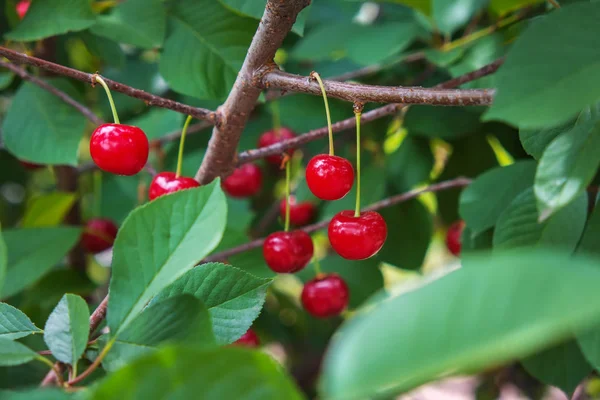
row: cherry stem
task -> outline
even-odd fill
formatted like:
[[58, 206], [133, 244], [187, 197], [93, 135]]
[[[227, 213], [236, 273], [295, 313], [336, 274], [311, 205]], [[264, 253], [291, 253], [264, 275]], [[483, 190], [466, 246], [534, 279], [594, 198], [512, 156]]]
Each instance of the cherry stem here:
[[181, 175], [183, 155], [185, 139], [187, 130], [190, 123], [193, 117], [190, 115], [188, 115], [184, 124], [181, 134], [179, 149], [178, 156], [176, 174], [176, 178], [179, 178]]
[[289, 231], [290, 221], [290, 178], [291, 172], [290, 174], [291, 166], [290, 168], [291, 160], [287, 158], [285, 167], [286, 171], [286, 182], [285, 186], [286, 204], [285, 216], [284, 231], [287, 232]]
[[105, 91], [107, 95], [113, 115], [114, 121], [116, 124], [120, 124], [120, 122], [116, 109], [112, 95], [108, 86], [104, 80], [98, 75], [95, 75], [95, 81], [101, 84]]
[[276, 137], [280, 137], [281, 122], [280, 118], [280, 114], [279, 105], [278, 101], [274, 101], [271, 103], [272, 121], [273, 127], [275, 134]]
[[334, 156], [334, 151], [333, 136], [331, 119], [329, 106], [325, 88], [322, 80], [320, 76], [316, 71], [311, 72], [311, 77], [316, 79], [321, 89], [324, 101], [327, 119], [329, 139], [329, 155]]
[[363, 108], [362, 104], [357, 104], [357, 102], [354, 106], [354, 111], [356, 119], [356, 144], [357, 148], [356, 153], [356, 162], [357, 170], [356, 177], [357, 183], [356, 196], [355, 217], [360, 217], [360, 206], [361, 184], [361, 146], [360, 125], [362, 109]]
[[78, 376], [68, 381], [66, 385], [73, 385], [79, 383], [92, 373], [100, 364], [114, 344], [116, 340], [116, 336], [108, 342], [94, 361], [89, 367]]

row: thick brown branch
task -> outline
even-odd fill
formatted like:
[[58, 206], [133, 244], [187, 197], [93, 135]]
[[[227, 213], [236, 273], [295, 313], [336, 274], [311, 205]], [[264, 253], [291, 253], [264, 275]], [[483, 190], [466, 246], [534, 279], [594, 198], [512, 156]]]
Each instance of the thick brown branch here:
[[[237, 158], [237, 165], [239, 165], [259, 159], [271, 155], [280, 154], [286, 150], [292, 148], [296, 148], [311, 141], [327, 136], [328, 132], [327, 127], [323, 127], [298, 136], [292, 139], [279, 142], [273, 145], [257, 149], [248, 150], [239, 154]], [[436, 86], [438, 88], [453, 88], [493, 73], [499, 68], [504, 59], [499, 59], [479, 69], [442, 83]], [[393, 114], [405, 105], [401, 104], [389, 104], [387, 105], [367, 112], [362, 115], [361, 122], [365, 123], [371, 121]], [[332, 127], [334, 133], [344, 131], [355, 127], [356, 122], [354, 117], [352, 117], [333, 124]]]
[[54, 95], [77, 110], [89, 120], [97, 126], [105, 122], [93, 113], [94, 112], [74, 99], [66, 93], [56, 88], [45, 81], [30, 74], [26, 70], [8, 62], [0, 60], [0, 67], [6, 68], [25, 80], [29, 81]]
[[[217, 116], [215, 112], [207, 109], [194, 107], [155, 95], [123, 84], [103, 77], [110, 89], [123, 93], [128, 96], [140, 99], [144, 101], [149, 105], [170, 109], [187, 115], [191, 115], [198, 119], [206, 120], [215, 124]], [[0, 55], [5, 57], [13, 62], [35, 66], [54, 73], [88, 83], [92, 84], [92, 78], [93, 74], [86, 73], [75, 69], [70, 68], [38, 58], [14, 51], [4, 47], [0, 47]]]
[[[491, 105], [495, 91], [491, 89], [455, 89], [412, 87], [396, 87], [369, 85], [354, 83], [349, 83], [326, 80], [324, 84], [328, 96], [352, 102], [400, 103], [407, 104], [418, 104], [452, 106]], [[317, 95], [321, 96], [321, 91], [317, 82], [307, 77], [288, 73], [278, 70], [265, 73], [262, 82], [265, 88], [275, 88]]]
[[221, 116], [220, 121], [215, 127], [203, 161], [196, 175], [196, 179], [202, 184], [212, 181], [215, 177], [228, 174], [233, 168], [233, 162], [240, 137], [250, 114], [254, 108], [261, 91], [256, 78], [256, 72], [267, 65], [272, 64], [275, 53], [292, 27], [299, 12], [309, 4], [311, 0], [268, 0], [263, 16], [250, 46], [242, 67], [231, 91], [226, 101], [217, 111]]

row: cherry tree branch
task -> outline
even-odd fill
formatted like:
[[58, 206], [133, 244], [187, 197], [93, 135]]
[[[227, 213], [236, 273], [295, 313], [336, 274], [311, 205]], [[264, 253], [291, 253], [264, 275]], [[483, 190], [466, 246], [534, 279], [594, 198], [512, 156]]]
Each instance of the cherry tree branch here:
[[292, 27], [299, 12], [310, 4], [310, 0], [268, 0], [261, 21], [248, 50], [245, 60], [234, 84], [225, 102], [217, 111], [220, 121], [215, 127], [204, 158], [195, 178], [202, 184], [208, 183], [218, 176], [225, 175], [231, 172], [236, 151], [242, 132], [262, 90], [255, 74], [264, 66], [273, 63], [273, 57]]
[[[286, 150], [291, 148], [295, 148], [312, 141], [327, 136], [328, 132], [327, 127], [322, 127], [288, 140], [282, 141], [266, 147], [246, 151], [239, 154], [237, 158], [237, 166], [246, 163], [272, 155], [280, 154]], [[442, 83], [436, 86], [438, 88], [452, 88], [494, 73], [505, 60], [501, 58], [479, 69]], [[403, 104], [389, 104], [362, 114], [361, 123], [366, 123], [393, 114], [406, 105]], [[333, 124], [332, 129], [334, 133], [343, 131], [356, 127], [356, 119], [352, 117]]]
[[[161, 97], [123, 84], [103, 77], [110, 89], [144, 101], [149, 105], [170, 109], [187, 115], [191, 115], [196, 118], [209, 121], [213, 123], [217, 123], [217, 114], [213, 111], [207, 109], [194, 107], [172, 100]], [[90, 74], [54, 63], [35, 57], [20, 53], [4, 47], [0, 47], [0, 55], [16, 63], [31, 65], [67, 77], [91, 84], [95, 83], [92, 79], [94, 74]]]

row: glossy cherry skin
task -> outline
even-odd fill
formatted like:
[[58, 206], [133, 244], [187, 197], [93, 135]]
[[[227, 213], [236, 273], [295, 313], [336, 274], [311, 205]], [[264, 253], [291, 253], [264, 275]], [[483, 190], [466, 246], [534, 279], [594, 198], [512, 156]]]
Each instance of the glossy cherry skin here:
[[120, 124], [102, 124], [93, 133], [90, 142], [90, 152], [93, 160], [100, 169], [114, 174], [131, 176], [136, 174], [142, 170], [148, 160], [149, 148], [149, 143], [145, 134], [140, 128], [132, 126]]
[[446, 245], [448, 249], [452, 254], [456, 256], [460, 256], [461, 248], [461, 238], [463, 230], [465, 225], [464, 221], [455, 221], [448, 229], [446, 235]]
[[329, 224], [328, 231], [328, 235], [330, 243], [333, 248], [341, 257], [351, 260], [361, 260], [369, 258], [376, 254], [384, 245], [387, 235], [387, 226], [383, 217], [378, 213], [374, 211], [362, 212], [360, 216], [354, 217], [354, 211], [346, 210], [340, 212], [333, 217]]
[[312, 240], [308, 234], [303, 231], [297, 230], [289, 232], [276, 232], [269, 235], [265, 240], [263, 247], [263, 255], [266, 262], [270, 269], [278, 273], [291, 273], [296, 272], [304, 268], [312, 258], [314, 250]]
[[245, 164], [240, 167], [235, 169], [233, 173], [222, 182], [222, 188], [230, 197], [241, 198], [250, 197], [256, 194], [260, 191], [262, 183], [262, 173], [260, 168], [254, 164]]
[[21, 160], [19, 160], [19, 161], [24, 168], [28, 170], [33, 171], [39, 169], [43, 167], [43, 165], [38, 164], [25, 161]]
[[[310, 222], [313, 218], [315, 214], [316, 208], [312, 203], [307, 201], [303, 202], [297, 202], [295, 196], [290, 196], [289, 200], [290, 202], [290, 223], [295, 226], [301, 226], [305, 225]], [[280, 203], [280, 215], [283, 221], [285, 220], [286, 210], [286, 199], [284, 198]]]
[[260, 345], [260, 341], [256, 333], [250, 328], [238, 339], [238, 340], [234, 342], [234, 345], [253, 348], [257, 347]]
[[338, 274], [329, 274], [331, 275], [318, 276], [304, 285], [301, 296], [301, 301], [304, 308], [311, 315], [318, 318], [326, 318], [339, 315], [348, 305], [349, 297], [349, 290], [344, 280]]
[[92, 218], [86, 224], [85, 229], [81, 240], [83, 248], [89, 253], [95, 254], [103, 251], [111, 247], [117, 235], [118, 228], [111, 220], [103, 218]]
[[[258, 143], [258, 147], [261, 148], [269, 146], [295, 137], [295, 133], [290, 129], [285, 127], [281, 127], [277, 133], [275, 130], [270, 130], [262, 134], [259, 138]], [[281, 155], [276, 154], [265, 157], [266, 161], [274, 166], [279, 167], [281, 163], [283, 158]], [[289, 154], [294, 153], [294, 149], [289, 149], [285, 151]]]
[[31, 4], [31, 0], [22, 0], [17, 3], [16, 7], [16, 11], [20, 19], [24, 18]]
[[354, 180], [354, 171], [350, 162], [341, 157], [323, 154], [313, 157], [309, 162], [306, 169], [306, 179], [308, 187], [315, 196], [323, 200], [337, 200], [342, 198], [351, 190]]
[[175, 173], [171, 172], [161, 172], [154, 176], [149, 188], [149, 199], [153, 200], [158, 197], [175, 192], [201, 186], [198, 182], [192, 178], [183, 176], [177, 177]]

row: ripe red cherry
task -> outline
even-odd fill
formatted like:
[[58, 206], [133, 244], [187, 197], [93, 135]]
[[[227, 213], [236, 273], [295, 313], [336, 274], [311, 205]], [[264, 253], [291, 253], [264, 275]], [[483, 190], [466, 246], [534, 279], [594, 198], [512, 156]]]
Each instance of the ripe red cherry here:
[[154, 177], [149, 188], [149, 199], [153, 200], [158, 197], [175, 192], [201, 186], [198, 182], [192, 178], [183, 176], [177, 177], [175, 173], [171, 172], [161, 172]]
[[306, 169], [306, 179], [308, 187], [315, 196], [323, 200], [337, 200], [342, 198], [351, 190], [354, 180], [354, 171], [350, 162], [341, 157], [323, 154], [313, 157], [309, 162]]
[[23, 19], [27, 12], [30, 6], [31, 2], [31, 0], [22, 0], [17, 3], [16, 7], [16, 11], [20, 19]]
[[127, 125], [110, 123], [101, 125], [93, 132], [90, 143], [90, 151], [92, 158], [98, 167], [107, 172], [120, 175], [134, 175], [141, 171], [147, 162], [149, 151], [149, 143], [145, 134], [140, 128]]
[[461, 251], [461, 237], [465, 224], [463, 220], [455, 222], [448, 228], [446, 236], [446, 245], [449, 251], [454, 255], [458, 257]]
[[259, 167], [254, 164], [245, 164], [240, 167], [235, 169], [233, 173], [224, 180], [222, 184], [223, 189], [229, 196], [238, 198], [251, 197], [260, 191], [262, 180], [262, 173]]
[[289, 232], [276, 232], [269, 235], [266, 239], [263, 245], [263, 255], [266, 262], [270, 269], [278, 273], [291, 273], [296, 272], [304, 268], [312, 258], [314, 249], [312, 240], [308, 234], [303, 231], [297, 230]]
[[256, 333], [250, 328], [238, 339], [238, 340], [233, 343], [236, 345], [253, 348], [256, 347], [260, 346], [260, 341]]
[[43, 165], [42, 165], [21, 160], [19, 161], [24, 168], [31, 171], [39, 169], [43, 167]]
[[[314, 216], [316, 210], [314, 205], [310, 202], [306, 201], [297, 203], [295, 196], [289, 196], [290, 206], [290, 224], [297, 226], [301, 226], [306, 224], [310, 222]], [[286, 210], [286, 200], [287, 199], [283, 198], [280, 204], [280, 214], [281, 218], [285, 220]]]
[[303, 288], [301, 296], [301, 301], [305, 310], [314, 317], [321, 318], [333, 317], [338, 315], [347, 307], [349, 298], [349, 290], [344, 280], [337, 274], [320, 276], [306, 283]]
[[86, 224], [84, 232], [82, 236], [82, 244], [84, 249], [88, 252], [94, 254], [101, 252], [111, 247], [117, 235], [118, 228], [111, 220], [102, 218], [94, 218], [89, 220]]
[[[290, 139], [296, 136], [294, 132], [290, 129], [285, 127], [281, 127], [278, 131], [272, 130], [265, 132], [259, 137], [258, 146], [260, 148], [266, 147], [280, 142], [284, 140]], [[271, 164], [275, 166], [279, 167], [282, 161], [283, 157], [277, 154], [265, 157], [266, 161]], [[291, 155], [294, 151], [294, 149], [288, 149], [286, 152]]]
[[329, 224], [328, 231], [329, 240], [334, 250], [342, 257], [351, 260], [359, 260], [366, 259], [374, 255], [382, 248], [387, 236], [387, 226], [384, 219], [379, 213], [372, 211], [363, 212], [360, 216], [354, 217], [354, 211], [346, 210], [340, 212], [333, 217]]

